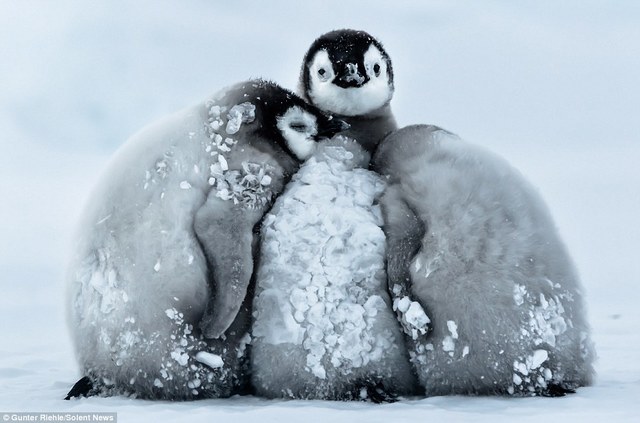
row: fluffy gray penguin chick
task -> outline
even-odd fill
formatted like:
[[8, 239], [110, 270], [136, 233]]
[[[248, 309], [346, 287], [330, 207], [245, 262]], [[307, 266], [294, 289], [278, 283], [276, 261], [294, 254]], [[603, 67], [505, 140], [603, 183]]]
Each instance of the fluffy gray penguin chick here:
[[234, 86], [205, 101], [142, 129], [125, 143], [112, 160], [86, 205], [68, 274], [68, 318], [78, 362], [96, 394], [131, 394], [143, 398], [180, 400], [228, 396], [246, 387], [245, 351], [250, 323], [250, 299], [245, 300], [253, 268], [254, 228], [300, 163], [314, 152], [318, 137], [334, 135], [345, 123], [330, 118], [289, 91], [265, 80], [251, 80]]
[[378, 40], [366, 32], [349, 29], [330, 31], [316, 39], [311, 45], [304, 58], [300, 78], [299, 92], [308, 101], [321, 109], [337, 116], [349, 123], [352, 126], [341, 134], [355, 139], [371, 154], [384, 136], [398, 128], [391, 110], [390, 104], [394, 90], [393, 72], [391, 59]]
[[411, 358], [427, 395], [471, 394], [528, 395], [561, 395], [592, 382], [594, 353], [579, 278], [545, 204], [535, 189], [514, 169], [502, 159], [435, 126], [417, 125], [397, 130], [381, 143], [373, 161], [373, 168], [388, 177], [388, 186], [381, 201], [387, 240], [387, 270], [396, 308], [402, 313], [411, 298], [416, 298], [431, 320], [428, 326], [415, 326], [405, 319], [404, 324], [410, 343]]
[[381, 228], [382, 220], [377, 200], [386, 185], [380, 176], [366, 169], [370, 158], [358, 143], [347, 137], [337, 136], [320, 144], [315, 154], [302, 165], [263, 221], [260, 259], [255, 278], [254, 317], [251, 361], [252, 383], [257, 395], [271, 397], [314, 399], [388, 401], [398, 396], [417, 393], [418, 384], [410, 363], [401, 328], [396, 318], [388, 292], [385, 267], [385, 237]]

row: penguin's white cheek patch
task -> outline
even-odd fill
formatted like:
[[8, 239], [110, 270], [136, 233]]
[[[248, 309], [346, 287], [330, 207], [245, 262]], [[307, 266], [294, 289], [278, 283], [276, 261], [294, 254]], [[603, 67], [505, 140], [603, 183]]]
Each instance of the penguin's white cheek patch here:
[[317, 128], [316, 117], [297, 106], [293, 106], [282, 116], [277, 119], [277, 126], [290, 150], [299, 160], [305, 160], [311, 156], [316, 148], [316, 142], [314, 138], [317, 134]]
[[332, 63], [326, 50], [320, 50], [315, 55], [309, 67], [309, 75], [311, 83], [329, 83], [333, 80], [335, 76]]

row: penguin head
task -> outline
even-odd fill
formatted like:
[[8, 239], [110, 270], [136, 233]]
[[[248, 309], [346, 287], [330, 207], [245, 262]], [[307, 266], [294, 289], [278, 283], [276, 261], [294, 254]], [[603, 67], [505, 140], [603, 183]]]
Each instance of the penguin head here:
[[298, 161], [303, 161], [310, 157], [315, 150], [317, 141], [323, 138], [328, 138], [350, 127], [347, 123], [324, 112], [318, 108], [305, 102], [302, 98], [290, 91], [272, 82], [258, 79], [239, 84], [235, 90], [231, 90], [236, 98], [235, 102], [248, 102], [255, 106], [255, 125], [248, 125], [247, 130], [252, 131], [254, 136], [250, 138], [255, 147], [260, 148], [258, 144], [267, 141], [273, 147], [277, 147], [285, 153]]
[[367, 114], [386, 105], [391, 99], [394, 91], [392, 66], [390, 58], [379, 41], [366, 32], [346, 29], [329, 32], [316, 39], [304, 57], [300, 81], [303, 94], [311, 103], [328, 112], [351, 117]]

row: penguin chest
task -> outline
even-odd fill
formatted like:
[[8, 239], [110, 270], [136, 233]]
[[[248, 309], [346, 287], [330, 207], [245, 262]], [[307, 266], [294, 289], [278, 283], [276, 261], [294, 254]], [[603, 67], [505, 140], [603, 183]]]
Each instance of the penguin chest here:
[[259, 342], [275, 345], [286, 344], [304, 352], [304, 369], [317, 378], [324, 379], [337, 371], [348, 374], [381, 359], [394, 345], [391, 332], [386, 326], [386, 314], [391, 314], [386, 288], [386, 276], [384, 268], [385, 238], [380, 226], [380, 215], [373, 204], [375, 197], [383, 190], [383, 184], [376, 174], [360, 169], [340, 171], [327, 162], [317, 162], [312, 159], [298, 173], [265, 220], [262, 231], [263, 237], [261, 264], [258, 273], [254, 333]]

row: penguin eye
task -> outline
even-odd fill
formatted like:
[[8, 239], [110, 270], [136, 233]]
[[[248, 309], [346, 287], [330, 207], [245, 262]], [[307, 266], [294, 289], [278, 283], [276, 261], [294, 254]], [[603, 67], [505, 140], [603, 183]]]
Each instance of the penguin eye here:
[[381, 74], [380, 73], [381, 68], [379, 63], [377, 63], [373, 66], [373, 70], [376, 77], [377, 77]]
[[322, 67], [320, 67], [317, 71], [319, 78], [322, 81], [326, 81], [328, 80], [330, 76], [329, 73], [326, 68]]
[[293, 122], [289, 124], [289, 127], [294, 130], [302, 133], [306, 132], [307, 128], [306, 124], [299, 122]]

